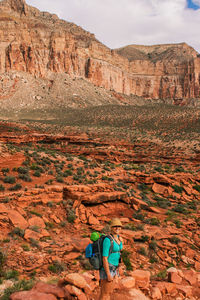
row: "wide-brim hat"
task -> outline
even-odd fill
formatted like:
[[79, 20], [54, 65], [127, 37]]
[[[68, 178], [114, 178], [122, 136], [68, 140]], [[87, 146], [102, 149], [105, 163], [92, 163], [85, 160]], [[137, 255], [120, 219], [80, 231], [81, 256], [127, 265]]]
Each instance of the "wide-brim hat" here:
[[119, 218], [113, 218], [111, 221], [110, 225], [111, 227], [118, 226], [122, 227], [122, 224]]

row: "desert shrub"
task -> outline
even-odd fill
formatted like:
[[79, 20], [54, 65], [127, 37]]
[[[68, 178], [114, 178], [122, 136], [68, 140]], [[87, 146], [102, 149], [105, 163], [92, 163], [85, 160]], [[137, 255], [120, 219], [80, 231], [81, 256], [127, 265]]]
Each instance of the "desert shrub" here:
[[145, 219], [145, 223], [152, 225], [157, 226], [160, 224], [160, 220], [158, 218], [154, 217], [155, 218], [151, 218]]
[[185, 172], [184, 168], [181, 166], [179, 166], [175, 168], [174, 171], [175, 172]]
[[183, 187], [177, 185], [173, 185], [172, 187], [176, 193], [182, 193], [183, 191]]
[[135, 231], [136, 229], [135, 225], [133, 223], [129, 223], [125, 225], [124, 228], [125, 229], [126, 229], [130, 230]]
[[64, 180], [62, 176], [57, 176], [56, 179], [57, 182], [62, 183], [64, 182]]
[[16, 227], [8, 234], [11, 236], [17, 235], [21, 237], [25, 237], [24, 236], [25, 231], [22, 229], [18, 227]]
[[10, 170], [9, 169], [9, 168], [2, 168], [1, 171], [5, 176], [7, 172], [8, 174]]
[[1, 192], [5, 191], [5, 187], [1, 184], [0, 185], [0, 191], [3, 191]]
[[125, 265], [127, 270], [131, 270], [132, 271], [133, 269], [132, 264], [131, 264], [129, 256], [130, 256], [130, 252], [129, 252], [126, 250], [122, 250], [121, 256], [122, 258], [122, 260]]
[[56, 261], [54, 262], [52, 262], [54, 263], [48, 266], [48, 270], [54, 273], [57, 273], [58, 274], [62, 272], [63, 270], [64, 272], [64, 268], [63, 264], [59, 263], [61, 262]]
[[147, 252], [145, 248], [143, 247], [141, 247], [138, 251], [138, 253], [144, 256], [147, 256]]
[[33, 287], [34, 283], [34, 281], [32, 280], [22, 280], [17, 282], [13, 285], [14, 286], [8, 288], [4, 290], [4, 293], [2, 297], [1, 295], [1, 300], [9, 300], [11, 295], [12, 294], [18, 291], [22, 291], [29, 290]]
[[34, 210], [28, 212], [39, 217], [42, 217], [42, 214], [36, 211], [32, 211]]
[[151, 255], [149, 261], [150, 263], [154, 263], [158, 262], [158, 258], [154, 255]]
[[72, 208], [68, 208], [67, 211], [67, 221], [70, 223], [74, 223], [75, 219], [76, 219], [76, 215], [74, 209]]
[[32, 225], [34, 226], [30, 226], [29, 229], [31, 229], [31, 230], [36, 232], [40, 232], [40, 227], [36, 225]]
[[36, 248], [40, 248], [39, 241], [35, 240], [34, 238], [30, 238], [30, 242], [31, 246]]
[[142, 184], [138, 184], [138, 189], [144, 192], [146, 192], [150, 189], [149, 188], [145, 183], [140, 183]]
[[180, 240], [177, 236], [173, 236], [169, 238], [169, 241], [174, 244], [178, 244], [180, 241]]
[[177, 228], [181, 228], [181, 224], [182, 226], [183, 224], [180, 220], [176, 219], [174, 220], [173, 221], [173, 222], [176, 226]]
[[30, 251], [30, 248], [28, 244], [22, 244], [21, 246], [24, 251]]
[[193, 210], [197, 210], [197, 206], [194, 200], [192, 201], [186, 203], [188, 204], [186, 204], [189, 209]]
[[8, 280], [9, 279], [13, 279], [17, 280], [19, 275], [19, 272], [16, 270], [9, 270], [5, 272], [3, 277]]
[[142, 213], [138, 212], [137, 212], [133, 214], [133, 218], [137, 219], [138, 220], [144, 221], [145, 217]]
[[149, 249], [156, 251], [157, 247], [157, 245], [156, 240], [155, 242], [154, 240], [150, 242], [149, 245]]
[[21, 189], [22, 187], [22, 185], [18, 183], [17, 184], [9, 188], [10, 191], [16, 191]]
[[47, 185], [52, 185], [53, 184], [53, 180], [51, 179], [48, 180], [44, 183]]
[[41, 177], [41, 172], [38, 170], [36, 170], [33, 174], [33, 176], [37, 177]]
[[156, 277], [161, 279], [165, 279], [167, 275], [167, 270], [165, 269], [163, 270], [162, 270], [158, 273], [157, 273]]
[[169, 199], [168, 201], [168, 199], [157, 196], [154, 197], [154, 198], [156, 201], [157, 206], [162, 208], [166, 209], [166, 208], [171, 206], [171, 203]]
[[30, 182], [33, 180], [31, 179], [29, 174], [21, 174], [17, 177], [20, 179], [21, 179], [26, 182]]
[[184, 214], [188, 214], [189, 212], [187, 208], [184, 204], [177, 204], [173, 209], [173, 211]]
[[3, 183], [7, 183], [12, 184], [16, 182], [15, 177], [13, 176], [6, 176], [3, 181], [5, 182]]
[[65, 170], [63, 173], [63, 177], [66, 177], [74, 175], [73, 174], [72, 170], [68, 169], [69, 170]]
[[200, 192], [200, 185], [197, 185], [193, 186], [193, 188], [199, 192]]
[[29, 169], [25, 167], [18, 167], [17, 170], [18, 173], [23, 174], [28, 174], [29, 173]]

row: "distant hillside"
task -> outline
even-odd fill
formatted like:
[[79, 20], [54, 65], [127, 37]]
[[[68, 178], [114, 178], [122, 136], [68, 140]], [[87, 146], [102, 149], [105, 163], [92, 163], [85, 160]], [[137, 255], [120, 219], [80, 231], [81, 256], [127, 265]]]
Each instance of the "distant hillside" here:
[[[93, 34], [72, 23], [59, 19], [56, 15], [45, 12], [41, 12], [36, 8], [30, 6], [23, 0], [2, 0], [0, 4], [0, 66], [1, 86], [0, 93], [1, 109], [11, 109], [17, 106], [17, 110], [32, 107], [45, 107], [52, 104], [60, 103], [65, 107], [78, 107], [93, 106], [105, 104], [134, 104], [135, 99], [132, 103], [133, 96], [137, 98], [137, 102], [143, 99], [159, 100], [174, 104], [185, 104], [192, 103], [197, 104], [200, 97], [200, 58], [197, 52], [185, 43], [149, 46], [132, 45], [114, 50], [110, 49], [98, 41]], [[70, 81], [87, 81], [79, 87], [88, 86], [84, 95], [84, 89], [78, 93], [71, 86]]]

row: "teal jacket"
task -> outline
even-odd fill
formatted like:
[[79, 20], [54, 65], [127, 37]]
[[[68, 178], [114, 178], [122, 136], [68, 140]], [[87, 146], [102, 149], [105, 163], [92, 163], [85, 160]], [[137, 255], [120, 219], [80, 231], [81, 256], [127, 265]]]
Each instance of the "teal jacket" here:
[[114, 266], [118, 266], [119, 265], [120, 253], [120, 252], [123, 248], [122, 242], [121, 241], [119, 245], [113, 238], [113, 249], [111, 254], [109, 256], [109, 251], [111, 244], [111, 243], [110, 239], [106, 237], [103, 242], [103, 257], [108, 257], [108, 263], [114, 265]]

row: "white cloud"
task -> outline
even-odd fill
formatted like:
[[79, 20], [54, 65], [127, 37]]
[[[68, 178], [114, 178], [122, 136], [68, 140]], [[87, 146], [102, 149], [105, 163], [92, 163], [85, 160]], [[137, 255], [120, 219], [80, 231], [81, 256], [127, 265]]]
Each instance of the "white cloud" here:
[[200, 6], [200, 0], [193, 0], [192, 2], [197, 5]]
[[[27, 0], [27, 4], [34, 6], [41, 10], [57, 14], [61, 18], [74, 23], [95, 34], [99, 40], [111, 48], [115, 48], [131, 44], [148, 44], [173, 43], [186, 42], [200, 52], [199, 24], [200, 26], [200, 10], [187, 9], [186, 4], [186, 0], [55, 0]], [[200, 4], [200, 0], [195, 0], [193, 1]]]

